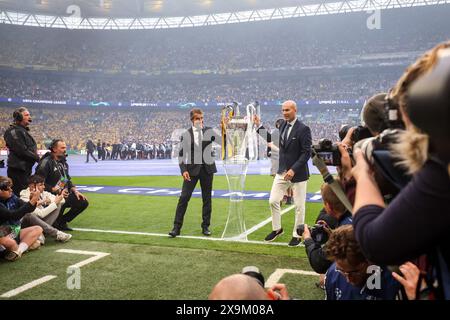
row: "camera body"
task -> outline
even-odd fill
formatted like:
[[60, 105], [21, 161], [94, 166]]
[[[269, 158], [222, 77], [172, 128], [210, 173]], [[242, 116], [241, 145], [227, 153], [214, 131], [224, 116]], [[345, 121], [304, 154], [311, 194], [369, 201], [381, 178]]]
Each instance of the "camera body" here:
[[373, 136], [372, 135], [368, 127], [359, 125], [359, 126], [352, 127], [348, 125], [343, 125], [340, 129], [338, 134], [341, 141], [344, 139], [347, 134], [349, 129], [354, 128], [351, 138], [352, 142], [355, 143], [359, 141]]
[[[329, 238], [329, 235], [326, 229], [328, 227], [326, 223], [322, 222], [323, 223], [317, 223], [313, 226], [308, 228], [311, 234], [311, 238], [312, 238], [314, 242], [318, 243], [323, 244], [327, 242]], [[305, 229], [305, 226], [306, 225], [302, 224], [297, 227], [297, 232], [298, 236], [303, 234]]]
[[324, 162], [327, 166], [339, 166], [341, 163], [341, 156], [340, 152], [336, 143], [333, 143], [330, 139], [322, 138], [324, 139], [320, 139], [317, 145], [313, 145], [312, 147], [317, 154]]
[[[319, 140], [318, 144], [312, 146], [314, 150], [317, 154], [324, 162], [328, 166], [341, 166], [341, 155], [338, 146], [329, 139], [324, 138]], [[367, 127], [363, 126], [350, 127], [349, 125], [343, 125], [339, 131], [339, 136], [342, 141], [352, 127], [354, 129], [352, 133], [351, 139], [354, 144], [364, 139], [372, 137], [372, 135], [370, 131]], [[352, 155], [349, 149], [350, 156]]]

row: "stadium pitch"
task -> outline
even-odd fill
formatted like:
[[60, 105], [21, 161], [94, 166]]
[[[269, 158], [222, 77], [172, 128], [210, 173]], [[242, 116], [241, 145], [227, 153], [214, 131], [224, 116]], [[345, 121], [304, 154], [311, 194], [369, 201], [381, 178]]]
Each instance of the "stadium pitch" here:
[[[286, 232], [273, 243], [266, 243], [262, 240], [271, 230], [269, 202], [260, 200], [244, 200], [244, 207], [249, 239], [248, 243], [224, 241], [220, 239], [228, 213], [228, 199], [213, 198], [213, 209], [211, 225], [212, 237], [204, 237], [201, 233], [201, 198], [191, 198], [181, 235], [173, 240], [166, 235], [172, 227], [177, 197], [139, 195], [133, 194], [106, 194], [86, 193], [90, 203], [89, 209], [71, 223], [73, 240], [65, 244], [56, 243], [49, 239], [40, 250], [24, 254], [23, 258], [14, 263], [0, 262], [0, 268], [7, 277], [0, 278], [0, 299], [206, 299], [213, 286], [223, 277], [240, 271], [244, 266], [253, 265], [259, 267], [269, 284], [276, 281], [286, 283], [292, 297], [300, 299], [324, 299], [324, 292], [316, 287], [317, 275], [311, 270], [303, 247], [290, 248], [286, 245], [290, 239], [294, 221], [293, 206], [284, 206], [283, 227]], [[140, 176], [136, 177], [76, 177], [73, 181], [79, 185], [125, 186], [141, 187], [180, 188], [181, 176]], [[252, 175], [247, 177], [246, 190], [266, 192], [270, 190], [272, 177], [263, 175]], [[313, 223], [321, 207], [320, 203], [307, 202], [305, 223]], [[320, 176], [312, 175], [308, 184], [308, 193], [317, 193], [323, 180]], [[227, 187], [226, 176], [215, 176], [213, 189], [224, 191]]]

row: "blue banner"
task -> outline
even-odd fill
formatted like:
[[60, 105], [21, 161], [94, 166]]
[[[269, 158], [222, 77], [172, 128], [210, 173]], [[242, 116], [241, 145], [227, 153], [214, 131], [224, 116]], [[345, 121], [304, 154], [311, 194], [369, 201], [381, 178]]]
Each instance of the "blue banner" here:
[[[181, 189], [177, 188], [163, 188], [141, 187], [127, 187], [113, 186], [77, 185], [77, 190], [78, 190], [84, 193], [113, 194], [132, 195], [157, 196], [166, 196], [179, 197], [181, 193]], [[244, 199], [251, 200], [269, 200], [270, 192], [258, 191], [249, 191], [245, 190], [242, 195], [243, 195]], [[226, 190], [213, 190], [212, 193], [213, 198], [229, 199], [231, 193]], [[321, 194], [307, 193], [306, 202], [318, 203], [322, 202]], [[201, 190], [195, 189], [192, 195], [194, 197], [201, 197]]]
[[[99, 101], [85, 101], [63, 100], [39, 99], [30, 99], [14, 98], [0, 97], [0, 103], [9, 103], [29, 105], [51, 105], [68, 106], [99, 107], [112, 107], [137, 108], [142, 107], [183, 108], [190, 109], [194, 107], [206, 108], [209, 107], [222, 107], [228, 104], [223, 102], [193, 102], [181, 103], [158, 101], [160, 102], [121, 102]], [[302, 100], [296, 101], [299, 106], [318, 105], [326, 105], [349, 106], [361, 105], [365, 102], [357, 99], [341, 100], [336, 100], [331, 99], [327, 100]], [[281, 106], [283, 100], [272, 100], [270, 101], [260, 101], [260, 106]]]

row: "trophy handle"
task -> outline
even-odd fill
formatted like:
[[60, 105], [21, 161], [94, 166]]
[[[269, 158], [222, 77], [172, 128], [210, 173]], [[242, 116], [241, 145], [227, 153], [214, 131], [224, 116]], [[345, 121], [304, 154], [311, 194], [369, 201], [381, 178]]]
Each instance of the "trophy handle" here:
[[260, 108], [258, 101], [253, 102], [255, 103], [248, 104], [246, 108], [247, 114], [247, 121], [249, 130], [248, 133], [248, 142], [249, 160], [256, 160], [258, 157], [258, 143], [257, 134], [256, 130], [257, 130], [254, 120], [255, 115], [261, 119]]
[[222, 138], [221, 159], [225, 161], [226, 155], [226, 128], [227, 124], [235, 115], [235, 108], [232, 106], [238, 103], [234, 102], [233, 101], [233, 105], [227, 105], [222, 108], [221, 113], [221, 124]]

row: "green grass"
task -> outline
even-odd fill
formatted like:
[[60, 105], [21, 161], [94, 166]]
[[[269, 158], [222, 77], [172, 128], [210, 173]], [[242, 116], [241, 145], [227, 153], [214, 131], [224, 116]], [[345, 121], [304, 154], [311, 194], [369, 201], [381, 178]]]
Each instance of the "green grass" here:
[[[257, 265], [266, 278], [278, 268], [311, 270], [303, 247], [291, 248], [284, 246], [182, 238], [172, 239], [165, 235], [172, 227], [178, 197], [165, 197], [134, 195], [117, 195], [86, 193], [90, 202], [89, 208], [71, 223], [71, 227], [80, 228], [156, 233], [164, 236], [118, 234], [78, 231], [73, 232], [73, 240], [66, 244], [56, 244], [51, 240], [37, 252], [29, 253], [15, 263], [0, 262], [0, 272], [9, 276], [0, 278], [0, 294], [48, 274], [58, 275], [57, 279], [20, 294], [16, 299], [205, 299], [216, 282], [225, 276], [238, 272], [246, 265]], [[79, 177], [74, 179], [77, 184], [130, 186], [181, 187], [180, 177]], [[107, 252], [111, 255], [82, 268], [82, 290], [70, 290], [66, 288], [66, 267], [87, 258], [79, 255], [56, 253], [59, 248]], [[292, 274], [287, 274], [280, 280], [287, 284], [293, 297], [304, 299], [323, 299], [323, 292], [315, 287], [317, 277]], [[201, 198], [192, 198], [189, 204], [181, 234], [201, 237]], [[247, 200], [243, 203], [247, 229], [270, 217], [268, 200]], [[228, 200], [213, 198], [213, 208], [211, 224], [212, 237], [221, 237], [228, 213]], [[247, 176], [246, 190], [270, 191], [272, 178], [265, 176]], [[282, 222], [285, 233], [275, 241], [285, 244], [290, 240], [294, 221], [294, 213], [292, 209], [282, 217]], [[306, 222], [312, 224], [321, 208], [321, 203], [306, 203]], [[262, 241], [271, 230], [271, 222], [248, 236], [250, 240]], [[313, 176], [308, 184], [308, 192], [317, 192], [320, 188], [321, 180], [319, 176]], [[227, 189], [226, 177], [215, 176], [214, 189]]]
[[[36, 252], [27, 253], [22, 259], [14, 263], [0, 262], [0, 270], [9, 276], [0, 278], [1, 294], [46, 275], [56, 275], [57, 278], [17, 296], [16, 299], [170, 299], [180, 300], [206, 299], [214, 285], [222, 278], [228, 275], [240, 272], [245, 265], [257, 265], [263, 274], [269, 275], [278, 268], [294, 267], [298, 269], [308, 269], [307, 264], [304, 259], [288, 257], [279, 257], [275, 260], [272, 256], [244, 253], [220, 252], [202, 249], [171, 248], [145, 245], [115, 244], [104, 242], [75, 240], [65, 245], [50, 243]], [[81, 268], [81, 289], [68, 290], [66, 283], [69, 276], [66, 271], [68, 266], [89, 258], [89, 256], [55, 252], [59, 248], [82, 250], [92, 250], [110, 253], [110, 255]], [[288, 286], [293, 288], [290, 292], [291, 296], [306, 299], [323, 299], [323, 292], [315, 288], [314, 283], [318, 278], [314, 276], [292, 276], [288, 274], [283, 277]]]

